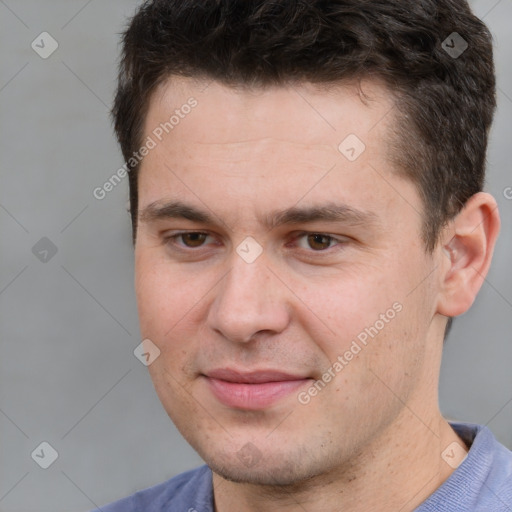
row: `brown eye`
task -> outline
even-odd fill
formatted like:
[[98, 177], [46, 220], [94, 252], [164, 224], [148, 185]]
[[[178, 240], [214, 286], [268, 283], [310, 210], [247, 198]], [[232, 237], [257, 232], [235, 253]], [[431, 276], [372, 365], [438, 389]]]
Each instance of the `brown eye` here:
[[311, 248], [315, 250], [324, 250], [329, 248], [332, 240], [332, 238], [326, 235], [314, 233], [307, 235], [308, 244]]
[[198, 247], [202, 245], [208, 235], [207, 233], [193, 232], [191, 233], [183, 233], [179, 235], [179, 236], [186, 247]]

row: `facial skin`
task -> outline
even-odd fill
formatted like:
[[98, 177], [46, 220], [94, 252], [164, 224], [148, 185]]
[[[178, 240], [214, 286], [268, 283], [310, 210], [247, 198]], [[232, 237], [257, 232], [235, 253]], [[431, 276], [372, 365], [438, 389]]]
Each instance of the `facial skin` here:
[[[440, 455], [451, 442], [463, 444], [439, 413], [437, 395], [445, 318], [468, 310], [487, 272], [500, 221], [492, 197], [477, 193], [460, 215], [445, 228], [434, 254], [426, 254], [421, 234], [423, 206], [414, 184], [397, 176], [388, 160], [386, 139], [390, 123], [394, 122], [391, 96], [379, 83], [363, 82], [363, 91], [373, 99], [364, 105], [355, 87], [348, 84], [330, 92], [307, 84], [250, 91], [235, 90], [213, 82], [208, 84], [175, 77], [154, 93], [146, 120], [144, 138], [193, 96], [198, 103], [143, 160], [139, 178], [139, 223], [136, 242], [136, 289], [142, 337], [150, 339], [162, 353], [149, 367], [160, 401], [182, 434], [213, 470], [216, 512], [270, 510], [372, 511], [413, 510], [452, 473]], [[320, 220], [270, 225], [266, 221], [278, 212], [292, 208], [324, 208], [344, 204], [344, 215], [337, 221]], [[297, 380], [279, 385], [227, 384], [211, 375], [221, 368], [245, 374], [261, 371], [285, 372]], [[375, 325], [394, 305], [396, 312], [360, 350], [339, 372], [332, 367], [365, 329]], [[210, 216], [210, 221], [167, 217], [161, 206], [178, 201]], [[367, 147], [358, 158], [350, 162], [337, 148], [349, 134], [355, 134]], [[298, 400], [330, 369], [333, 376], [305, 405]], [[263, 251], [252, 263], [246, 262], [236, 250], [254, 251], [245, 238], [254, 238]], [[169, 238], [184, 231], [198, 234]]]

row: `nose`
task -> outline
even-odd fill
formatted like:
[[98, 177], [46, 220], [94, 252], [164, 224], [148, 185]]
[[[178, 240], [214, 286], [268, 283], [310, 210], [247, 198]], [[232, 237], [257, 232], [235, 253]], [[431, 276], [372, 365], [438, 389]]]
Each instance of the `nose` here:
[[225, 338], [235, 342], [250, 342], [258, 333], [273, 334], [282, 332], [289, 323], [289, 303], [286, 296], [287, 290], [283, 283], [268, 269], [266, 259], [261, 255], [255, 262], [247, 263], [238, 254], [234, 253], [231, 269], [219, 285], [218, 292], [210, 307], [207, 320], [210, 328], [219, 333]]

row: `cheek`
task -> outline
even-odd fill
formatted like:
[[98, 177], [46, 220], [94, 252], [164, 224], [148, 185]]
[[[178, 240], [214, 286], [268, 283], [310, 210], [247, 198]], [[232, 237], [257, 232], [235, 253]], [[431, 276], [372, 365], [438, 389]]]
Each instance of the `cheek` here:
[[[303, 284], [298, 295], [311, 313], [303, 318], [303, 325], [306, 318], [311, 319], [312, 324], [302, 326], [309, 331], [327, 333], [327, 336], [318, 335], [316, 342], [331, 361], [335, 359], [349, 349], [354, 340], [365, 341], [369, 336], [367, 329], [372, 327], [377, 321], [378, 332], [386, 330], [396, 315], [393, 305], [397, 298], [391, 293], [386, 292], [391, 289], [389, 283], [376, 285], [377, 275], [373, 279], [369, 272], [362, 272], [352, 271], [346, 274], [341, 271], [337, 277], [325, 283], [313, 282]], [[380, 315], [388, 312], [387, 323], [381, 325]]]
[[193, 305], [194, 294], [181, 274], [173, 269], [156, 251], [147, 251], [143, 253], [142, 249], [136, 256], [135, 263], [135, 290], [142, 334], [149, 337], [150, 333], [160, 338], [166, 334]]
[[[367, 268], [339, 274], [328, 287], [302, 283], [301, 298], [316, 315], [309, 315], [311, 324], [302, 323], [303, 329], [309, 332], [331, 365], [331, 372], [342, 378], [335, 381], [340, 383], [347, 379], [348, 384], [342, 385], [340, 389], [356, 388], [363, 396], [371, 390], [379, 395], [386, 395], [386, 387], [379, 379], [391, 386], [399, 396], [407, 396], [407, 390], [419, 374], [424, 356], [424, 339], [428, 326], [428, 315], [422, 293], [411, 293], [411, 284], [408, 275], [411, 270], [390, 266], [386, 268]], [[341, 390], [338, 400], [351, 400]]]
[[165, 286], [157, 276], [156, 271], [146, 271], [139, 267], [136, 271], [136, 283], [135, 287], [137, 303], [141, 332], [144, 337], [161, 337], [161, 324], [168, 318], [169, 302]]
[[173, 266], [155, 251], [153, 253], [140, 251], [135, 263], [135, 286], [141, 336], [149, 339], [159, 348], [161, 355], [149, 368], [153, 376], [161, 382], [170, 380], [169, 384], [173, 383], [172, 377], [164, 375], [165, 370], [169, 370], [175, 378], [180, 375], [187, 378], [194, 373], [190, 364], [201, 338], [200, 331], [205, 302], [210, 298], [207, 291], [214, 287], [207, 275], [202, 279], [195, 279]]

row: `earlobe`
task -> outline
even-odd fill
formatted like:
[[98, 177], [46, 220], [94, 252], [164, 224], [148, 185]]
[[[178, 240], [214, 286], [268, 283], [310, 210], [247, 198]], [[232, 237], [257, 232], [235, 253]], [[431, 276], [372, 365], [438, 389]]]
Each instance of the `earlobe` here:
[[442, 276], [442, 280], [437, 312], [448, 317], [455, 317], [467, 311], [473, 303], [489, 269], [500, 225], [499, 215], [496, 202], [492, 196], [486, 193], [480, 192], [470, 198], [461, 212], [451, 221], [449, 230], [446, 231], [445, 239], [441, 244], [442, 257], [444, 261]]

